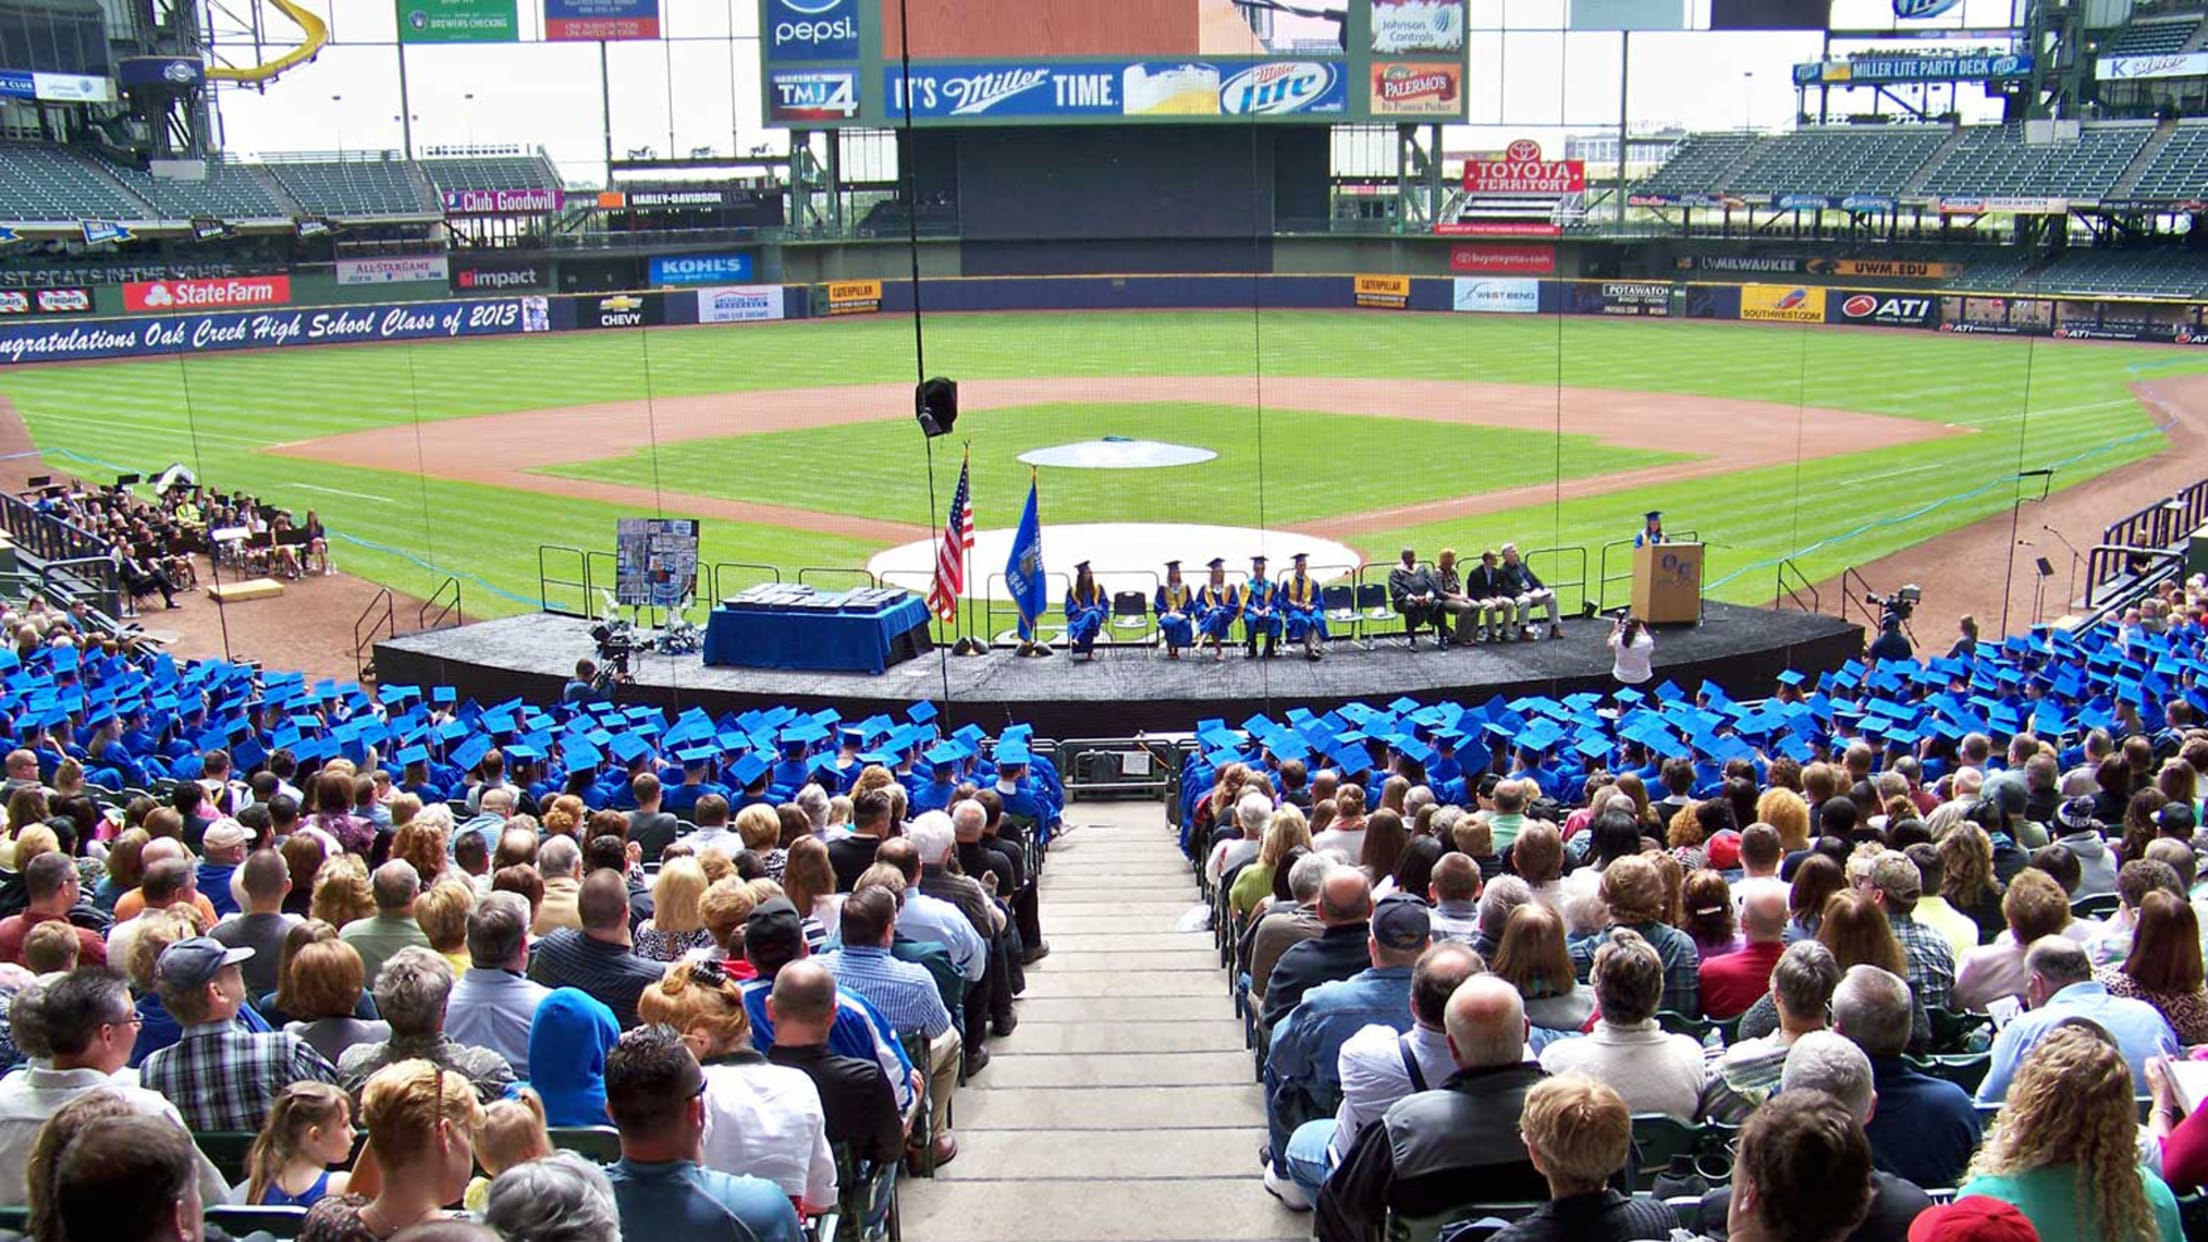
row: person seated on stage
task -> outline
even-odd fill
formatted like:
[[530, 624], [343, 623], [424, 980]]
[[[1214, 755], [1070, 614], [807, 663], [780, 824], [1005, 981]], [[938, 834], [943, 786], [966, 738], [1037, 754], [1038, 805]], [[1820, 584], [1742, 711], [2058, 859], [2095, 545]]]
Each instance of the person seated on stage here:
[[1498, 571], [1498, 580], [1502, 594], [1512, 601], [1519, 623], [1518, 637], [1524, 640], [1536, 639], [1537, 635], [1531, 622], [1535, 611], [1545, 609], [1552, 640], [1565, 637], [1560, 623], [1555, 592], [1546, 587], [1521, 558], [1514, 543], [1504, 543], [1501, 549], [1502, 564]]
[[1066, 633], [1071, 651], [1093, 661], [1096, 641], [1109, 615], [1109, 602], [1102, 587], [1092, 575], [1090, 562], [1082, 561], [1075, 566], [1076, 574], [1065, 597], [1064, 608], [1067, 624]]
[[1251, 557], [1252, 575], [1244, 590], [1242, 615], [1245, 629], [1246, 655], [1254, 658], [1259, 655], [1259, 639], [1263, 639], [1262, 655], [1266, 658], [1273, 658], [1284, 625], [1278, 604], [1278, 587], [1266, 577], [1267, 559], [1261, 555]]
[[1475, 605], [1465, 592], [1463, 578], [1457, 566], [1457, 555], [1453, 548], [1445, 548], [1438, 553], [1433, 575], [1437, 599], [1437, 607], [1446, 619], [1446, 636], [1459, 643], [1470, 642], [1473, 619], [1476, 615]]
[[1276, 587], [1276, 594], [1285, 623], [1287, 640], [1302, 643], [1308, 660], [1322, 659], [1322, 645], [1330, 635], [1318, 584], [1308, 574], [1308, 553], [1299, 552], [1292, 555], [1293, 573]]
[[1637, 533], [1634, 539], [1635, 548], [1668, 542], [1663, 530], [1660, 511], [1650, 510], [1644, 516], [1644, 529]]
[[1170, 659], [1179, 659], [1182, 651], [1194, 644], [1194, 594], [1181, 578], [1180, 560], [1165, 561], [1166, 577], [1155, 593], [1153, 603], [1158, 628]]
[[1392, 608], [1404, 618], [1408, 644], [1415, 649], [1418, 630], [1422, 625], [1433, 628], [1442, 647], [1448, 647], [1449, 638], [1437, 606], [1438, 594], [1431, 574], [1419, 565], [1415, 549], [1407, 547], [1401, 550], [1401, 563], [1389, 572], [1387, 584]]
[[1216, 557], [1207, 563], [1211, 574], [1205, 585], [1197, 591], [1195, 613], [1203, 638], [1213, 645], [1218, 660], [1224, 661], [1224, 642], [1231, 632], [1231, 627], [1241, 610], [1241, 597], [1238, 591], [1226, 581], [1224, 570], [1225, 559]]
[[1463, 588], [1473, 607], [1474, 642], [1501, 641], [1506, 638], [1516, 618], [1515, 601], [1504, 586], [1496, 552], [1491, 548], [1481, 552], [1481, 564], [1466, 574]]

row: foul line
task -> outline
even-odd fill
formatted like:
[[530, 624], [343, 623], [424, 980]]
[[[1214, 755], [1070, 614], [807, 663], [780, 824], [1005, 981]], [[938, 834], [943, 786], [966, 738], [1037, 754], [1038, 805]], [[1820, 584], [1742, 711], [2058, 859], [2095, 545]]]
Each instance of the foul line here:
[[294, 489], [309, 490], [387, 504], [395, 503], [394, 499], [351, 491], [304, 483], [290, 483], [278, 485]]

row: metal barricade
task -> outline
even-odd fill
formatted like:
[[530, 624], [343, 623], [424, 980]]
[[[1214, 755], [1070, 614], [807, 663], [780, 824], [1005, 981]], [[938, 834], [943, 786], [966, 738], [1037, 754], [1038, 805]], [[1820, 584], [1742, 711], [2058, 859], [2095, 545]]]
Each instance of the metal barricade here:
[[[1612, 573], [1612, 557], [1615, 552], [1631, 553], [1637, 536], [1606, 542], [1600, 546], [1598, 563], [1600, 572], [1596, 585], [1597, 611], [1608, 612], [1614, 607], [1630, 607], [1631, 595], [1632, 562], [1630, 555], [1620, 555], [1618, 572]], [[1675, 542], [1698, 542], [1698, 535], [1695, 530], [1666, 531], [1667, 540]], [[1613, 584], [1626, 583], [1624, 598], [1613, 603], [1611, 591]]]
[[821, 590], [840, 590], [879, 586], [878, 581], [873, 573], [863, 568], [849, 567], [801, 567], [796, 573], [796, 580], [799, 584], [812, 586]]
[[1057, 742], [1053, 754], [1069, 803], [1079, 797], [1132, 797], [1164, 799], [1177, 780], [1184, 753], [1193, 748], [1193, 742], [1122, 737], [1069, 739]]
[[2088, 582], [2083, 604], [2089, 613], [2104, 613], [2122, 608], [2142, 597], [2162, 581], [2182, 571], [2186, 554], [2179, 548], [2099, 544], [2088, 550]]
[[[1580, 545], [1561, 545], [1521, 552], [1521, 558], [1555, 595], [1559, 616], [1575, 615], [1583, 610], [1588, 598], [1587, 549]], [[1549, 573], [1541, 572], [1540, 563], [1552, 563], [1557, 567]]]
[[761, 563], [723, 561], [711, 563], [707, 568], [706, 576], [711, 604], [717, 606], [720, 601], [750, 586], [766, 583], [780, 583], [782, 579], [779, 568]]

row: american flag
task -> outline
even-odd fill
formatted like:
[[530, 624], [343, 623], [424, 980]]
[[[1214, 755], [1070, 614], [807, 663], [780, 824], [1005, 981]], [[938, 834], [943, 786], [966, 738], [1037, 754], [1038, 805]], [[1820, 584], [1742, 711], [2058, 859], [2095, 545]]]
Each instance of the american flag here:
[[975, 527], [969, 487], [970, 457], [962, 466], [939, 546], [934, 583], [929, 596], [929, 606], [938, 617], [947, 622], [955, 620], [958, 601], [963, 591], [966, 560], [975, 543]]

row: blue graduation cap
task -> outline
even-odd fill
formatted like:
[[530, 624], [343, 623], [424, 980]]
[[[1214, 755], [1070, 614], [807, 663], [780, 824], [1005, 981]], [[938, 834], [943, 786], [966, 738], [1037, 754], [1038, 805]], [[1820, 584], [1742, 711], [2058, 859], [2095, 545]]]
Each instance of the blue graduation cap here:
[[616, 735], [611, 741], [610, 750], [615, 757], [626, 764], [649, 753], [650, 747], [642, 738], [630, 733]]
[[456, 687], [440, 685], [433, 687], [430, 696], [433, 703], [439, 705], [451, 705], [457, 702], [458, 697]]
[[561, 746], [569, 770], [597, 767], [604, 759], [603, 751], [586, 736], [577, 735], [569, 738]]
[[1023, 766], [1031, 762], [1032, 757], [1025, 736], [1001, 738], [995, 750], [995, 761], [1000, 768], [1007, 766]]
[[747, 752], [735, 760], [729, 771], [739, 787], [747, 788], [756, 783], [769, 772], [769, 764], [755, 753]]
[[921, 700], [913, 703], [907, 710], [907, 719], [916, 724], [929, 724], [938, 718], [938, 710], [931, 701]]
[[490, 739], [480, 734], [470, 737], [451, 752], [451, 762], [464, 771], [475, 768], [492, 749]]
[[426, 763], [429, 757], [427, 749], [420, 745], [411, 745], [398, 751], [396, 758], [402, 766], [409, 766], [418, 763]]

